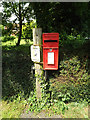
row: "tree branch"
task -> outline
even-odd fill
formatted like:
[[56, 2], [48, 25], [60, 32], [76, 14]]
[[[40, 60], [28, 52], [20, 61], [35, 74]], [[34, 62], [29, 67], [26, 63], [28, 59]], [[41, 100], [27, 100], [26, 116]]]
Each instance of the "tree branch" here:
[[18, 18], [19, 18], [19, 14], [16, 12], [14, 4], [12, 3], [13, 4], [12, 7], [13, 11]]

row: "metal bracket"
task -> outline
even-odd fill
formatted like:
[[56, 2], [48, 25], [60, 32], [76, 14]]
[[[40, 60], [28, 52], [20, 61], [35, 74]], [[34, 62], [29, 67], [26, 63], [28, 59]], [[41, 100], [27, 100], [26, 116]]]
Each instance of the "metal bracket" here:
[[35, 62], [33, 63], [39, 64], [43, 64], [43, 62]]

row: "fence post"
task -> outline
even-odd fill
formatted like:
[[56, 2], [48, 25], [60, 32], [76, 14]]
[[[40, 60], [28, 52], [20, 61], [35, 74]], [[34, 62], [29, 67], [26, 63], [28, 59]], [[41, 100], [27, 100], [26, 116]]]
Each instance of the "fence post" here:
[[[35, 68], [36, 82], [36, 92], [38, 100], [40, 97], [41, 99], [41, 93], [40, 82], [39, 84], [40, 77], [42, 74], [43, 70], [41, 69], [42, 67], [43, 66], [39, 63], [35, 63], [34, 66], [35, 64]], [[41, 40], [42, 32], [42, 28], [33, 28], [33, 45], [36, 45], [37, 46], [42, 44]], [[40, 62], [42, 58], [42, 54], [40, 54]], [[42, 53], [42, 49], [40, 46], [40, 53]]]

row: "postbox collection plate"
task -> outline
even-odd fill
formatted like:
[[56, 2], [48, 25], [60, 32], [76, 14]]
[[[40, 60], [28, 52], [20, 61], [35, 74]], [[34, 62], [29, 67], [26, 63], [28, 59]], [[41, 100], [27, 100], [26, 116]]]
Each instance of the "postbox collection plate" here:
[[54, 64], [54, 52], [48, 52], [48, 64]]
[[40, 62], [40, 48], [41, 47], [37, 46], [32, 45], [31, 48], [31, 57], [32, 61], [36, 62]]

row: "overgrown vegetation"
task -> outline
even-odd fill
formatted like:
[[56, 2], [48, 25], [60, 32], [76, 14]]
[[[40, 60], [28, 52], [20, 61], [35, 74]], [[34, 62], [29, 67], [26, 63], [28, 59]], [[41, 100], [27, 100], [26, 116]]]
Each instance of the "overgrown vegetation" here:
[[14, 41], [15, 37], [13, 36], [5, 36], [3, 37], [2, 38], [2, 42], [13, 41]]
[[[30, 70], [32, 63], [31, 61], [30, 63], [30, 55], [29, 46], [23, 46], [23, 45], [17, 48], [8, 46], [7, 47], [5, 46], [3, 46], [3, 52], [2, 50], [3, 54], [2, 61], [3, 73], [2, 77], [3, 79], [2, 84], [3, 84], [2, 88], [3, 87], [2, 93], [3, 95], [3, 99], [9, 99], [13, 100], [18, 94], [22, 95], [22, 97], [25, 97], [25, 95], [29, 95], [30, 92], [33, 88], [33, 86], [35, 82], [33, 79], [30, 79], [30, 74], [31, 76]], [[23, 52], [22, 50], [23, 48]]]
[[[2, 98], [4, 107], [3, 112], [3, 118], [14, 117], [19, 117], [26, 106], [28, 108], [27, 112], [29, 111], [33, 111], [37, 113], [41, 111], [45, 110], [50, 114], [48, 115], [55, 114], [61, 114], [64, 119], [68, 117], [73, 118], [77, 117], [77, 118], [81, 117], [86, 118], [88, 117], [88, 112], [87, 108], [90, 103], [89, 93], [90, 89], [89, 90], [90, 81], [89, 83], [90, 77], [90, 53], [89, 55], [90, 47], [89, 31], [88, 27], [89, 15], [89, 3], [64, 3], [58, 2], [52, 3], [54, 2], [46, 3], [27, 3], [19, 2], [21, 3], [9, 2], [10, 3], [3, 2], [3, 6], [4, 8], [3, 12], [2, 31], [3, 36], [2, 39], [2, 74]], [[42, 95], [42, 99], [37, 100], [36, 96], [35, 81], [35, 77], [32, 76], [31, 71], [31, 67], [34, 63], [31, 61], [30, 50], [30, 46], [32, 43], [32, 28], [37, 26], [42, 28], [43, 32], [57, 32], [60, 34], [59, 43], [60, 48], [59, 55], [60, 53], [59, 67], [59, 71], [49, 71], [49, 80], [45, 81], [43, 75], [40, 82], [41, 84]], [[13, 12], [17, 17], [11, 23], [10, 18]], [[16, 37], [11, 36], [13, 29], [15, 33]], [[19, 21], [19, 27], [17, 23], [15, 28], [14, 24], [17, 20]], [[23, 24], [25, 18], [28, 23]], [[37, 20], [33, 22], [31, 19], [33, 18]], [[82, 113], [78, 111], [83, 108]], [[68, 116], [69, 113], [72, 116]], [[17, 115], [15, 116], [15, 112]], [[17, 42], [17, 47], [16, 45]]]
[[[67, 103], [72, 101], [77, 102], [88, 101], [86, 102], [90, 103], [89, 92], [89, 87], [90, 81], [89, 83], [90, 77], [90, 68], [89, 61], [90, 63], [89, 57], [90, 57], [89, 53], [89, 49], [88, 45], [90, 45], [90, 41], [89, 40], [85, 40], [81, 35], [77, 35], [77, 38], [75, 35], [71, 34], [72, 35], [66, 35], [62, 36], [62, 40], [60, 41], [61, 45], [60, 52], [60, 63], [59, 67], [60, 69], [59, 73], [59, 78], [56, 78], [56, 80], [51, 80], [52, 84], [52, 88], [54, 92], [53, 95], [53, 97], [59, 99], [57, 100], [62, 100]], [[61, 86], [59, 85], [60, 83], [61, 85]]]
[[[55, 99], [57, 95], [58, 96], [57, 98], [66, 102], [68, 102], [72, 101], [77, 102], [75, 101], [80, 102], [81, 100], [81, 102], [85, 100], [85, 101], [90, 102], [89, 99], [89, 85], [88, 87], [90, 76], [86, 70], [85, 68], [87, 64], [87, 61], [85, 61], [85, 62], [82, 66], [79, 59], [78, 61], [78, 57], [76, 56], [73, 57], [68, 60], [65, 60], [61, 61], [60, 66], [60, 70], [61, 68], [59, 78], [55, 81], [53, 81], [53, 85], [57, 87], [57, 90], [60, 92], [56, 92], [56, 90], [54, 90], [54, 94], [53, 95]], [[57, 83], [61, 82], [61, 86], [59, 86], [59, 84]], [[54, 85], [55, 84], [57, 85]]]
[[[72, 47], [74, 46], [73, 41], [73, 37], [72, 35], [72, 40], [70, 36], [71, 42], [69, 45], [68, 42], [59, 41], [61, 42], [60, 53], [59, 77], [56, 70], [51, 74], [50, 70], [50, 76], [49, 74], [50, 81], [46, 82], [45, 81], [43, 77], [41, 79], [40, 84], [41, 82], [42, 94], [42, 98], [41, 100], [37, 100], [36, 96], [35, 85], [35, 80], [32, 75], [30, 71], [33, 64], [33, 62], [31, 62], [29, 45], [28, 44], [19, 46], [20, 47], [10, 46], [4, 46], [4, 40], [3, 43], [3, 58], [2, 56], [3, 62], [3, 79], [2, 84], [3, 82], [3, 88], [2, 95], [3, 100], [8, 101], [8, 103], [12, 102], [15, 103], [15, 101], [19, 100], [18, 102], [22, 101], [23, 99], [24, 108], [27, 104], [28, 108], [27, 112], [30, 111], [34, 111], [37, 113], [43, 110], [47, 110], [49, 113], [49, 115], [54, 114], [64, 114], [61, 116], [65, 117], [66, 110], [70, 109], [68, 105], [70, 102], [74, 102], [76, 104], [88, 103], [85, 106], [90, 102], [89, 95], [89, 81], [90, 77], [89, 72], [89, 67], [88, 65], [89, 61], [88, 56], [89, 58], [88, 49], [87, 51], [88, 48], [83, 45], [88, 44], [85, 40], [84, 44], [78, 44], [78, 46], [76, 47]], [[78, 50], [84, 47], [83, 46], [85, 47], [84, 52]], [[69, 49], [64, 49], [67, 44]], [[11, 44], [14, 40], [10, 40]], [[86, 112], [84, 117], [87, 117]], [[53, 75], [54, 79], [51, 79]], [[71, 45], [72, 44], [73, 46], [71, 47], [70, 48]], [[55, 79], [54, 75], [55, 76], [57, 77]], [[73, 52], [71, 52], [72, 50], [73, 48]], [[19, 113], [18, 116], [20, 115]]]
[[36, 20], [33, 20], [29, 22], [24, 24], [23, 26], [22, 24], [22, 38], [26, 39], [25, 40], [29, 39], [32, 40], [33, 39], [32, 36], [33, 36], [32, 29], [35, 28], [36, 28]]
[[[41, 82], [42, 94], [42, 100], [38, 101], [37, 100], [36, 95], [30, 96], [28, 100], [29, 104], [30, 105], [28, 110], [31, 111], [40, 111], [44, 109], [44, 108], [48, 108], [48, 109], [53, 111], [53, 113], [58, 113], [56, 114], [64, 113], [66, 109], [68, 109], [67, 103], [74, 102], [76, 103], [74, 104], [80, 104], [83, 102], [88, 103], [86, 104], [90, 103], [89, 94], [89, 81], [90, 77], [89, 72], [88, 60], [87, 56], [89, 56], [89, 53], [85, 51], [83, 51], [82, 56], [80, 51], [79, 53], [79, 49], [83, 48], [83, 44], [84, 45], [88, 42], [78, 34], [77, 37], [73, 36], [72, 34], [66, 36], [66, 42], [61, 41], [62, 44], [60, 45], [62, 51], [62, 48], [64, 48], [60, 56], [61, 58], [59, 68], [59, 75], [58, 77], [56, 72], [53, 72], [52, 76], [50, 71], [49, 78], [52, 77], [53, 73], [54, 75], [55, 73], [56, 79], [52, 79], [46, 83], [45, 80], [41, 79], [40, 84]], [[67, 46], [68, 49], [65, 49], [64, 47]], [[81, 42], [81, 39], [83, 39], [83, 42]], [[88, 48], [86, 46], [85, 50]], [[77, 53], [74, 54], [74, 52], [75, 52]], [[63, 53], [63, 58], [62, 56]], [[75, 39], [73, 38], [75, 37]], [[72, 51], [73, 48], [73, 52]]]
[[[25, 108], [26, 103], [27, 105], [26, 99], [30, 94], [31, 91], [34, 90], [35, 85], [35, 81], [32, 77], [31, 72], [31, 67], [33, 63], [32, 63], [30, 55], [30, 44], [25, 43], [22, 39], [21, 42], [22, 45], [18, 47], [15, 47], [15, 43], [14, 45], [15, 40], [10, 39], [12, 37], [7, 37], [11, 40], [6, 42], [2, 41], [2, 56], [2, 75], [2, 108], [3, 106], [2, 113], [2, 117], [5, 118], [18, 118]], [[10, 42], [11, 44], [8, 43]], [[13, 36], [12, 38], [14, 38]]]

